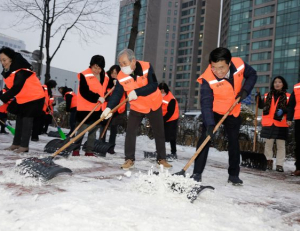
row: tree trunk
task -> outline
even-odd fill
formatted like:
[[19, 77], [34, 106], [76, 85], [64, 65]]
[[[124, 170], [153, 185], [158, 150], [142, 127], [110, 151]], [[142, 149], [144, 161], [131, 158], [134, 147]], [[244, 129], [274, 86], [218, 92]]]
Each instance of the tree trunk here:
[[46, 13], [46, 34], [45, 38], [46, 40], [45, 44], [46, 54], [46, 65], [45, 78], [44, 83], [46, 84], [50, 79], [51, 78], [50, 73], [51, 62], [52, 58], [50, 56], [50, 43], [51, 31], [52, 23], [50, 18], [49, 5], [49, 1], [47, 1], [48, 3], [48, 7]]
[[134, 4], [133, 17], [132, 26], [129, 41], [128, 45], [128, 49], [130, 49], [134, 51], [136, 39], [137, 37], [138, 31], [139, 15], [141, 7], [141, 3], [140, 0], [136, 0]]

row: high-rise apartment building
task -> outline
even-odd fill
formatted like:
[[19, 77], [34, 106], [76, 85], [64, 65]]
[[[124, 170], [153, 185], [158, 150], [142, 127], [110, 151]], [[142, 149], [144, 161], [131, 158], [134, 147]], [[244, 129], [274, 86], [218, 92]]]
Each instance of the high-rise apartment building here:
[[[192, 110], [199, 109], [200, 87], [196, 80], [199, 76], [206, 68], [208, 64], [208, 56], [211, 50], [217, 47], [218, 38], [220, 7], [220, 0], [154, 0], [141, 0], [141, 7], [138, 31], [138, 36], [136, 41], [135, 52], [138, 59], [151, 62], [154, 68], [159, 82], [164, 81], [169, 85], [173, 93], [177, 99], [182, 110]], [[121, 0], [117, 46], [117, 54], [128, 45], [132, 23], [133, 5], [134, 1]]]
[[222, 29], [221, 38], [221, 45], [229, 48], [233, 56], [238, 56], [257, 70], [258, 76], [257, 87], [259, 87], [261, 93], [268, 92], [272, 78], [279, 75], [283, 76], [287, 80], [290, 92], [294, 84], [300, 81], [300, 2], [297, 0], [232, 0], [230, 1], [223, 1]]

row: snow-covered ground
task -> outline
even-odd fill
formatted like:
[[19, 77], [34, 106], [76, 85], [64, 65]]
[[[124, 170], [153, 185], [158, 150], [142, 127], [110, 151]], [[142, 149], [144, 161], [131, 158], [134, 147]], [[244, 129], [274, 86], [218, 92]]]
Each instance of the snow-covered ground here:
[[[279, 173], [274, 171], [264, 172], [242, 168], [240, 177], [244, 182], [244, 186], [238, 187], [227, 183], [228, 176], [227, 169], [228, 156], [226, 152], [220, 152], [211, 147], [207, 165], [202, 177], [202, 184], [215, 187], [215, 191], [207, 190], [202, 192], [194, 203], [187, 201], [186, 192], [180, 193], [172, 191], [169, 185], [177, 181], [187, 189], [195, 184], [188, 178], [179, 177], [169, 175], [181, 170], [196, 151], [193, 147], [178, 146], [178, 160], [173, 162], [173, 167], [169, 172], [163, 171], [152, 161], [144, 158], [143, 151], [155, 151], [155, 142], [142, 135], [137, 139], [135, 168], [131, 171], [126, 172], [120, 169], [120, 165], [124, 162], [124, 136], [119, 135], [117, 139], [116, 154], [103, 157], [84, 157], [55, 158], [55, 163], [70, 168], [73, 172], [72, 176], [68, 175], [61, 175], [45, 183], [31, 178], [27, 178], [15, 172], [15, 164], [18, 159], [32, 156], [45, 157], [50, 155], [43, 152], [45, 146], [52, 138], [41, 134], [39, 142], [30, 142], [30, 153], [19, 155], [3, 149], [12, 143], [12, 134], [4, 135], [0, 134], [0, 231], [16, 230], [33, 231], [61, 230], [66, 231], [81, 230], [121, 231], [125, 230], [144, 231], [160, 231], [175, 230], [181, 231], [218, 230], [300, 230], [300, 178], [288, 176], [294, 168], [293, 161], [285, 161], [285, 173]], [[149, 175], [150, 170], [161, 171], [159, 175]], [[169, 144], [166, 144], [167, 152], [170, 153]], [[186, 171], [191, 174], [193, 166]]]

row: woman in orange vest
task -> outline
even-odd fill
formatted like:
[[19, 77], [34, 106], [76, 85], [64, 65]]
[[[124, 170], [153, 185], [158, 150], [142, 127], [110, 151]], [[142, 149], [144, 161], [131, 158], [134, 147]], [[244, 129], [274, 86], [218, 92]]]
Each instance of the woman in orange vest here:
[[291, 173], [291, 175], [296, 176], [300, 176], [300, 83], [294, 84], [294, 88], [289, 101], [288, 107], [287, 122], [290, 127], [291, 127], [293, 118], [294, 118], [295, 123], [294, 132], [296, 147], [294, 151], [294, 155], [296, 160], [295, 162], [296, 170]]
[[53, 94], [53, 92], [55, 89], [57, 85], [56, 81], [54, 80], [49, 80], [46, 84], [49, 97], [48, 106], [48, 108], [45, 115], [44, 116], [42, 122], [41, 134], [46, 134], [49, 126], [52, 122], [52, 117], [54, 110], [55, 102]]
[[[7, 119], [7, 108], [10, 102], [10, 101], [6, 103], [1, 106], [0, 107], [0, 117], [1, 121], [5, 123]], [[0, 133], [4, 134], [8, 134], [9, 133], [5, 131], [5, 127], [7, 127], [2, 123], [0, 121], [0, 124], [1, 128]], [[0, 96], [6, 92], [8, 90], [4, 88], [0, 91]]]
[[265, 138], [265, 148], [264, 153], [266, 157], [267, 161], [267, 169], [272, 171], [273, 167], [273, 149], [274, 141], [276, 141], [277, 150], [276, 157], [276, 171], [280, 172], [284, 172], [283, 166], [286, 153], [285, 142], [288, 137], [288, 125], [286, 119], [287, 110], [287, 106], [289, 99], [290, 94], [286, 92], [288, 85], [285, 79], [281, 76], [276, 76], [273, 80], [270, 87], [270, 92], [265, 94], [263, 100], [261, 99], [260, 94], [258, 94], [259, 104], [259, 108], [263, 109], [262, 122], [262, 129], [260, 135], [263, 138]]
[[164, 123], [165, 139], [166, 142], [170, 142], [171, 150], [171, 155], [167, 155], [167, 158], [173, 159], [177, 159], [176, 139], [177, 137], [177, 127], [179, 115], [179, 109], [178, 102], [169, 89], [168, 85], [165, 83], [160, 83], [158, 87], [161, 91], [162, 97], [163, 95], [162, 104], [162, 110]]
[[15, 97], [8, 107], [8, 111], [13, 114], [17, 115], [15, 130], [15, 134], [12, 145], [5, 150], [13, 150], [18, 153], [27, 152], [29, 151], [29, 142], [33, 124], [33, 117], [41, 115], [45, 99], [45, 96], [40, 82], [35, 73], [31, 69], [31, 65], [18, 53], [7, 47], [2, 47], [0, 50], [0, 58], [3, 68], [2, 74], [6, 85], [9, 90], [0, 97], [0, 106]]
[[[123, 125], [125, 127], [124, 121], [126, 120], [126, 104], [125, 104], [119, 108], [113, 115], [113, 117], [110, 123], [110, 135], [109, 140], [108, 142], [115, 145], [116, 143], [117, 129], [119, 125]], [[120, 69], [119, 65], [112, 65], [108, 72], [107, 70], [107, 75], [110, 77], [108, 85], [107, 90], [108, 91], [113, 87], [116, 85], [117, 80], [117, 76], [121, 69]], [[113, 145], [113, 148], [108, 150], [108, 153], [113, 154], [115, 154], [114, 147]], [[125, 92], [124, 93], [120, 101], [120, 102], [124, 101], [126, 97]], [[100, 128], [100, 133], [101, 135], [104, 129], [104, 123]], [[106, 134], [107, 133], [105, 133], [102, 139], [103, 142], [105, 142]], [[109, 100], [109, 96], [108, 95], [107, 100]]]
[[75, 129], [76, 121], [77, 103], [77, 96], [75, 92], [74, 92], [72, 88], [69, 88], [65, 86], [66, 87], [61, 87], [60, 86], [59, 91], [62, 95], [63, 96], [66, 103], [66, 112], [69, 113], [70, 113], [69, 122], [70, 130], [68, 134], [66, 135], [69, 136]]
[[[98, 103], [100, 104], [91, 115], [79, 129], [77, 133], [78, 134], [88, 127], [90, 125], [100, 118], [102, 112], [105, 108], [105, 100], [104, 96], [107, 89], [109, 78], [106, 74], [104, 69], [105, 65], [105, 61], [104, 57], [99, 55], [94, 55], [91, 59], [89, 68], [83, 71], [77, 75], [79, 80], [79, 84], [77, 96], [77, 111], [76, 118], [78, 124], [93, 110]], [[88, 132], [88, 136], [86, 148], [85, 156], [94, 156], [93, 150], [96, 137], [96, 132], [99, 126], [95, 126], [93, 129]], [[73, 151], [73, 156], [79, 156], [79, 149]], [[83, 137], [82, 137], [75, 143], [81, 144]]]

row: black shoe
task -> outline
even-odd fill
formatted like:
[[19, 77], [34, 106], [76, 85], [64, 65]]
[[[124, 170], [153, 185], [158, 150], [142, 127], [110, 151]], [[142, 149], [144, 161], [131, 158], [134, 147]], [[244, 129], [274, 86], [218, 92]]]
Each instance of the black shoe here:
[[8, 132], [4, 131], [0, 131], [0, 133], [4, 134], [8, 134]]
[[36, 142], [39, 141], [39, 138], [31, 138], [31, 142], [32, 141]]
[[282, 166], [278, 165], [276, 167], [276, 171], [279, 172], [284, 172], [284, 170]]
[[177, 154], [176, 153], [172, 154], [174, 153], [170, 154], [168, 154], [166, 155], [166, 159], [169, 161], [177, 160]]
[[197, 182], [202, 182], [202, 177], [200, 173], [196, 173], [192, 174], [190, 178], [191, 178], [195, 179], [193, 180]]
[[235, 186], [239, 186], [243, 185], [243, 181], [237, 176], [234, 176], [230, 175], [228, 179], [228, 183], [231, 183]]

